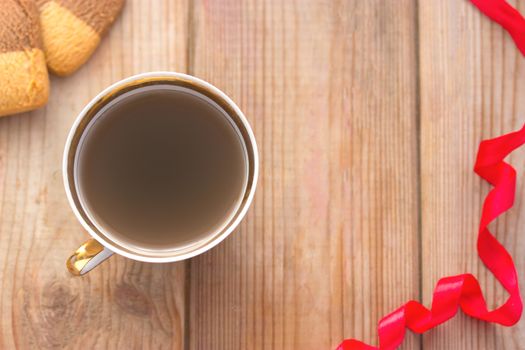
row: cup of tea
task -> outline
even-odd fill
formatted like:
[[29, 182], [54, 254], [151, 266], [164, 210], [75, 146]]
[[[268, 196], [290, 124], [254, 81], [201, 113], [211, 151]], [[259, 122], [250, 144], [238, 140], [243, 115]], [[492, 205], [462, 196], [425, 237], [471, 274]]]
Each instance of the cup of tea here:
[[63, 161], [63, 177], [68, 201], [76, 217], [92, 238], [80, 246], [67, 260], [68, 270], [75, 275], [85, 274], [115, 253], [134, 260], [156, 263], [180, 261], [205, 252], [224, 240], [237, 226], [245, 215], [253, 199], [258, 179], [258, 153], [255, 138], [249, 123], [237, 105], [219, 89], [196, 77], [174, 72], [151, 72], [133, 76], [113, 84], [95, 97], [78, 115], [67, 138]]

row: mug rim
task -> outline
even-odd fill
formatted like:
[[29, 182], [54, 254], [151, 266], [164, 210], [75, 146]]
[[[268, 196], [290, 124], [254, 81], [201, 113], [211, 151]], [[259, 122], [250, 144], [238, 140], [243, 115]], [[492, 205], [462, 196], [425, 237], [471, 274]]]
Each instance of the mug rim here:
[[[77, 219], [88, 233], [102, 245], [113, 252], [133, 260], [146, 262], [163, 263], [181, 261], [203, 253], [216, 246], [232, 233], [245, 216], [253, 200], [257, 186], [259, 171], [259, 158], [257, 145], [253, 131], [245, 115], [232, 99], [217, 87], [197, 77], [183, 73], [168, 71], [153, 71], [138, 74], [122, 79], [105, 88], [93, 98], [89, 102], [80, 112], [75, 119], [69, 131], [66, 141], [62, 163], [63, 181], [69, 205], [73, 211]], [[167, 256], [143, 256], [131, 250], [123, 250], [112, 240], [102, 238], [85, 219], [80, 212], [71, 192], [71, 183], [76, 183], [69, 176], [68, 170], [71, 148], [77, 129], [86, 116], [97, 103], [116, 90], [137, 81], [144, 79], [153, 79], [172, 78], [188, 81], [192, 84], [200, 85], [222, 98], [238, 117], [248, 136], [248, 140], [253, 150], [253, 178], [250, 186], [246, 188], [244, 203], [240, 205], [232, 221], [220, 232], [216, 233], [216, 237], [212, 235], [213, 239], [195, 243], [196, 247], [186, 252], [175, 252]], [[126, 247], [126, 243], [121, 243], [121, 247]]]

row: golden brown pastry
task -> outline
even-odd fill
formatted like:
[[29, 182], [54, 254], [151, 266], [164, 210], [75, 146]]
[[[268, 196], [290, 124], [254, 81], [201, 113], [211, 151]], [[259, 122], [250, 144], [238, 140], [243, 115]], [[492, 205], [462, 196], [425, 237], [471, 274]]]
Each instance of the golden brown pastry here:
[[40, 16], [44, 49], [49, 70], [57, 75], [64, 76], [71, 74], [87, 61], [99, 44], [101, 38], [114, 21], [123, 6], [124, 0], [37, 0]]
[[0, 0], [0, 116], [23, 112], [43, 106], [47, 102], [49, 91], [49, 82], [45, 58], [42, 48], [37, 8], [33, 0]]

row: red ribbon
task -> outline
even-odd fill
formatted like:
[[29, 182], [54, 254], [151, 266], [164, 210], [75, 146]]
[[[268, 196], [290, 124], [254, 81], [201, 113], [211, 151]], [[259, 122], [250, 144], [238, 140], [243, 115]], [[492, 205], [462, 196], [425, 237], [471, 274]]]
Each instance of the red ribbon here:
[[512, 37], [516, 45], [523, 55], [525, 55], [525, 19], [519, 12], [504, 0], [469, 0], [480, 9], [479, 10], [494, 21], [501, 25]]
[[[523, 307], [519, 289], [517, 273], [512, 257], [490, 232], [487, 226], [499, 216], [512, 207], [514, 201], [516, 182], [516, 173], [513, 167], [504, 162], [504, 158], [525, 142], [525, 125], [521, 130], [488, 140], [484, 140], [480, 144], [474, 169], [477, 174], [494, 186], [485, 199], [480, 222], [477, 246], [479, 257], [509, 294], [507, 301], [496, 309], [489, 311], [477, 279], [471, 274], [464, 274], [440, 279], [436, 285], [430, 310], [416, 301], [410, 301], [382, 319], [378, 324], [379, 347], [370, 346], [360, 341], [352, 339], [345, 340], [339, 345], [338, 350], [396, 349], [402, 342], [407, 328], [416, 333], [421, 334], [454, 317], [460, 307], [465, 314], [477, 319], [506, 326], [511, 326], [518, 322], [521, 316]], [[471, 0], [482, 12], [505, 28], [513, 38], [519, 50], [525, 55], [525, 19], [511, 6], [503, 0]]]

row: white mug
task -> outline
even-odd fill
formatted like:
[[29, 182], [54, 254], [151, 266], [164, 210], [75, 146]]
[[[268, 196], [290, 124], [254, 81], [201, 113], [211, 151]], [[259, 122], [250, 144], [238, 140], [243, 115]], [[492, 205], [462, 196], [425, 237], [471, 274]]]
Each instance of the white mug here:
[[[238, 225], [246, 213], [253, 199], [257, 183], [259, 167], [257, 146], [253, 132], [246, 118], [236, 104], [224, 93], [217, 88], [202, 80], [189, 75], [171, 72], [150, 72], [133, 76], [120, 81], [108, 87], [99, 94], [80, 112], [71, 129], [66, 142], [63, 160], [63, 178], [68, 201], [76, 217], [89, 234], [93, 237], [78, 248], [68, 259], [66, 263], [68, 270], [75, 275], [83, 275], [115, 253], [137, 261], [157, 263], [173, 262], [187, 259], [207, 251], [225, 239]], [[241, 138], [246, 150], [248, 167], [247, 183], [239, 205], [235, 211], [216, 232], [212, 232], [204, 238], [190, 244], [169, 250], [147, 250], [129, 245], [113, 238], [111, 232], [106, 232], [90, 218], [79, 197], [78, 188], [75, 177], [75, 167], [77, 163], [79, 145], [82, 135], [90, 128], [90, 122], [104, 106], [119, 96], [130, 91], [146, 86], [159, 84], [166, 85], [173, 85], [190, 90], [212, 100], [225, 112], [237, 127]]]

